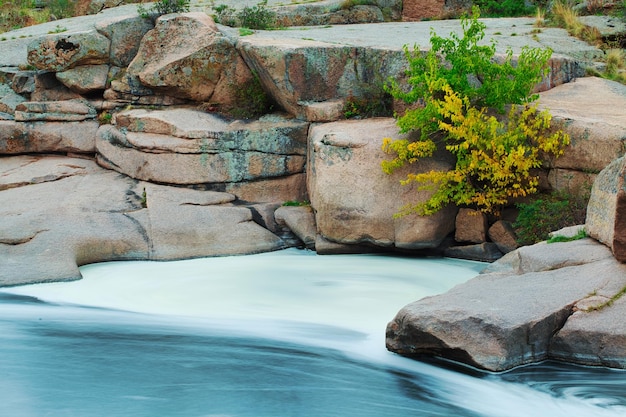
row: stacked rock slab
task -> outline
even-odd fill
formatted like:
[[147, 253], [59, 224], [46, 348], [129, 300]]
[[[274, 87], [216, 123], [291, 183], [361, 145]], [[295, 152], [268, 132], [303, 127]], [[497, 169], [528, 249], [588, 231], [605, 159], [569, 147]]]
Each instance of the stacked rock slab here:
[[98, 162], [103, 166], [125, 174], [132, 178], [159, 183], [184, 185], [197, 184], [210, 184], [217, 188], [238, 183], [248, 183], [275, 179], [281, 184], [293, 187], [293, 199], [300, 198], [303, 186], [285, 180], [293, 175], [302, 182], [306, 157], [306, 143], [308, 123], [276, 115], [249, 122], [238, 120], [230, 121], [215, 115], [192, 109], [179, 108], [167, 110], [130, 110], [116, 114], [114, 125], [105, 125], [98, 130], [96, 143]]

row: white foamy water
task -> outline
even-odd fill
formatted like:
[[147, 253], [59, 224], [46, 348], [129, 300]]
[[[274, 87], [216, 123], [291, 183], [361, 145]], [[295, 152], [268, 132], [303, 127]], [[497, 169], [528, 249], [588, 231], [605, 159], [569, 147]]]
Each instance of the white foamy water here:
[[[579, 417], [626, 416], [626, 373], [561, 366], [529, 367], [501, 375], [461, 373], [393, 355], [384, 349], [385, 326], [403, 305], [426, 296], [440, 293], [476, 275], [485, 264], [445, 259], [416, 259], [376, 255], [318, 256], [310, 252], [290, 250], [250, 256], [200, 259], [175, 262], [114, 262], [81, 267], [84, 280], [1, 289], [0, 293], [34, 297], [47, 303], [42, 305], [24, 299], [0, 301], [0, 330], [6, 335], [0, 349], [0, 414], [18, 417], [43, 416], [255, 416], [345, 416]], [[118, 398], [105, 404], [90, 397]], [[83, 398], [75, 399], [75, 393], [84, 391]], [[64, 380], [55, 384], [52, 374]]]
[[48, 302], [79, 305], [152, 314], [184, 317], [197, 323], [203, 319], [215, 325], [221, 323], [239, 331], [257, 334], [269, 329], [258, 328], [260, 320], [264, 326], [274, 322], [273, 337], [298, 338], [298, 332], [290, 334], [289, 330], [295, 323], [341, 328], [351, 332], [358, 332], [381, 341], [386, 325], [401, 307], [423, 297], [444, 292], [453, 286], [477, 275], [486, 264], [437, 258], [429, 259], [417, 259], [374, 255], [318, 256], [312, 252], [292, 249], [284, 251], [239, 257], [208, 258], [170, 262], [111, 262], [80, 267], [84, 278], [79, 281], [42, 284], [5, 289], [10, 293], [31, 296]]

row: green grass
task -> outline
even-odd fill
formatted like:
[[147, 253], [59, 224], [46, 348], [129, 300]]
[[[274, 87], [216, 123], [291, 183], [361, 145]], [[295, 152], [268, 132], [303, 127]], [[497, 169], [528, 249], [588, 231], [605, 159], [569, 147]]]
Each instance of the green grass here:
[[569, 236], [555, 235], [548, 239], [547, 242], [549, 244], [554, 243], [565, 242], [569, 242], [586, 238], [588, 236], [585, 230], [584, 229], [580, 229], [577, 233], [577, 234], [573, 236]]

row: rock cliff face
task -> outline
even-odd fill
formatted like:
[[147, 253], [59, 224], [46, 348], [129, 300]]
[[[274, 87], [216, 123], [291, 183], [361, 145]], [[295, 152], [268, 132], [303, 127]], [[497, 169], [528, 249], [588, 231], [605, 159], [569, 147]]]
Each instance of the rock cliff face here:
[[[119, 172], [133, 181], [232, 193], [237, 204], [279, 204], [288, 200], [311, 201], [312, 223], [302, 230], [314, 228], [319, 252], [328, 253], [377, 249], [414, 250], [438, 249], [458, 224], [468, 225], [452, 206], [431, 217], [392, 217], [402, 205], [428, 198], [428, 194], [398, 185], [402, 172], [387, 177], [378, 167], [385, 156], [379, 148], [382, 137], [399, 137], [393, 118], [343, 121], [343, 107], [349, 99], [384, 100], [382, 85], [389, 76], [403, 81], [406, 62], [401, 44], [394, 39], [400, 28], [390, 25], [376, 26], [388, 43], [352, 38], [351, 30], [328, 35], [332, 28], [307, 30], [319, 40], [294, 34], [296, 30], [278, 34], [270, 32], [241, 37], [229, 28], [218, 25], [203, 12], [163, 15], [154, 22], [132, 14], [107, 16], [67, 32], [49, 33], [31, 40], [24, 54], [36, 71], [4, 70], [2, 96], [6, 117], [0, 123], [0, 148], [5, 156], [32, 153], [63, 153], [94, 158], [101, 167]], [[584, 94], [587, 100], [598, 90], [605, 100], [613, 86], [604, 82], [580, 80], [576, 91], [553, 89], [543, 93], [550, 108], [555, 105], [561, 125], [573, 135], [575, 144], [547, 176], [555, 189], [561, 187], [560, 178], [580, 167], [587, 171], [599, 169], [617, 156], [624, 136], [624, 124], [604, 118], [602, 128], [589, 123], [589, 111], [571, 120], [569, 107], [560, 111], [563, 95]], [[488, 232], [486, 224], [477, 224], [480, 240], [458, 237], [457, 241], [476, 244], [448, 254], [477, 259], [495, 259], [516, 247], [506, 222]], [[255, 79], [276, 104], [276, 112], [253, 120], [234, 120], [211, 112], [229, 109], [256, 98], [236, 93]], [[564, 55], [554, 56], [551, 73], [538, 89], [549, 89], [577, 77], [583, 64]], [[422, 163], [418, 170], [445, 169], [453, 162], [444, 152]], [[269, 215], [255, 217], [260, 225], [280, 234]], [[416, 26], [415, 35], [428, 37], [428, 31]], [[372, 26], [354, 25], [355, 30], [371, 32]], [[589, 173], [578, 174], [577, 181], [592, 180]], [[397, 8], [393, 1], [378, 6]], [[127, 105], [153, 108], [122, 109]], [[309, 231], [306, 245], [313, 248]], [[608, 144], [600, 148], [594, 145], [599, 141]], [[619, 94], [612, 106], [619, 108]], [[607, 132], [596, 139], [597, 131]], [[590, 150], [604, 149], [602, 154]]]

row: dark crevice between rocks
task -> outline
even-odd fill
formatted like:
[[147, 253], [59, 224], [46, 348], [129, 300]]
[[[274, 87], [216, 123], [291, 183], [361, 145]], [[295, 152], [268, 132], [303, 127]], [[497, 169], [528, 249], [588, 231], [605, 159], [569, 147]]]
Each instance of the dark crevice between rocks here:
[[[123, 213], [124, 217], [128, 219], [132, 223], [136, 226], [136, 229], [146, 244], [149, 257], [153, 252], [153, 245], [152, 240], [150, 237], [150, 233], [146, 229], [142, 223], [131, 215], [129, 215], [133, 213]], [[148, 219], [149, 222], [149, 216]]]

